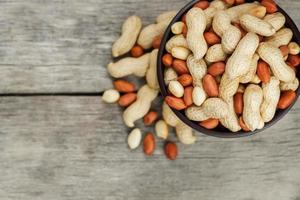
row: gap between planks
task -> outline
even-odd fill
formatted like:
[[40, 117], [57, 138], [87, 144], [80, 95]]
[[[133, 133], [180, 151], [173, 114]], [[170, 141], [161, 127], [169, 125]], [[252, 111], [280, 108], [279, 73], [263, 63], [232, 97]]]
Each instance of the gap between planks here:
[[102, 92], [79, 92], [61, 93], [4, 93], [0, 94], [0, 97], [25, 97], [42, 96], [102, 96], [104, 92], [105, 91], [100, 91]]

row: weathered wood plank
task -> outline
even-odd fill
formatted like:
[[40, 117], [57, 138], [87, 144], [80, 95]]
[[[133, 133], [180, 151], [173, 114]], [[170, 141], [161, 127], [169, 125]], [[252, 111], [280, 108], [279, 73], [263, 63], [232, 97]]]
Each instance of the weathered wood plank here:
[[137, 200], [142, 199], [148, 200], [161, 199], [197, 199], [214, 200], [219, 199], [230, 200], [235, 199], [250, 200], [295, 200], [300, 198], [300, 126], [299, 122], [300, 112], [300, 106], [299, 102], [286, 117], [273, 127], [264, 132], [252, 137], [237, 139], [220, 139], [197, 134], [198, 141], [195, 145], [187, 146], [179, 145], [180, 152], [178, 160], [173, 162], [165, 159], [162, 149], [163, 143], [159, 140], [157, 149], [153, 157], [145, 157], [140, 146], [135, 152], [128, 149], [125, 141], [128, 130], [123, 125], [118, 106], [103, 104], [98, 97], [59, 97], [4, 97], [0, 99], [0, 161], [0, 199], [20, 199], [24, 200], [39, 199], [70, 199], [74, 200], [91, 199], [129, 199]]
[[0, 84], [0, 93], [37, 92], [97, 92], [101, 91], [105, 88], [111, 87], [111, 82], [106, 73], [106, 65], [111, 59], [111, 44], [119, 35], [121, 25], [124, 19], [132, 14], [136, 14], [142, 17], [144, 24], [148, 24], [154, 20], [155, 16], [164, 11], [181, 7], [186, 1], [153, 1], [138, 1], [128, 0], [124, 1], [118, 0], [111, 1], [107, 0], [96, 1], [92, 0], [84, 1], [77, 0], [73, 1], [47, 1], [39, 0], [25, 1], [12, 0], [8, 1], [0, 1], [0, 22], [1, 26], [0, 35], [0, 78], [4, 84]]
[[[2, 83], [0, 86], [0, 93], [53, 92], [98, 92], [111, 87], [111, 81], [106, 72], [106, 65], [111, 59], [111, 44], [115, 41], [119, 34], [121, 25], [125, 18], [133, 14], [141, 16], [145, 25], [154, 21], [155, 17], [160, 13], [167, 10], [172, 10], [180, 8], [190, 0], [167, 0], [163, 1], [155, 0], [148, 1], [144, 0], [137, 1], [133, 0], [92, 0], [82, 1], [78, 0], [68, 1], [56, 1], [33, 0], [29, 1], [17, 0], [0, 0], [0, 22], [1, 26], [0, 33], [0, 78]], [[299, 27], [300, 17], [298, 10], [300, 6], [300, 2], [296, 0], [285, 0], [279, 2], [295, 20]]]

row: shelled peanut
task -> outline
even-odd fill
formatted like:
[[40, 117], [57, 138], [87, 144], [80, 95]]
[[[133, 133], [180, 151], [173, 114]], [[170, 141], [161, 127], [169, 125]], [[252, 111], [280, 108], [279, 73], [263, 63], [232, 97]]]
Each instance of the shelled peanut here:
[[[127, 139], [129, 149], [137, 149], [142, 141], [145, 155], [154, 155], [157, 140], [165, 140], [164, 152], [167, 158], [173, 160], [177, 158], [178, 148], [176, 144], [169, 140], [170, 127], [174, 128], [179, 141], [184, 144], [195, 144], [196, 138], [192, 129], [177, 118], [171, 109], [180, 110], [192, 121], [206, 129], [217, 129], [222, 126], [233, 132], [242, 130], [246, 132], [264, 128], [264, 124], [272, 120], [278, 109], [286, 109], [294, 103], [299, 85], [299, 81], [295, 74], [300, 63], [299, 46], [296, 42], [292, 41], [293, 33], [289, 28], [284, 26], [286, 21], [284, 15], [278, 12], [277, 6], [273, 0], [264, 0], [254, 3], [245, 3], [245, 0], [215, 0], [211, 1], [199, 0], [189, 11], [182, 16], [181, 20], [171, 25], [172, 35], [165, 45], [165, 52], [161, 61], [164, 66], [164, 81], [169, 93], [162, 103], [162, 110], [153, 109], [152, 102], [157, 98], [159, 91], [156, 62], [158, 57], [158, 52], [164, 32], [177, 12], [171, 11], [159, 15], [154, 23], [143, 27], [140, 18], [136, 16], [129, 17], [123, 24], [121, 37], [114, 43], [112, 51], [114, 57], [131, 54], [107, 65], [107, 71], [114, 79], [114, 89], [110, 89], [104, 92], [102, 97], [104, 102], [111, 103], [117, 103], [124, 109], [123, 118], [125, 125], [132, 129]], [[143, 120], [145, 126], [155, 127], [156, 136], [150, 132], [144, 135], [136, 125], [138, 120]], [[127, 76], [135, 76], [146, 81], [146, 84], [139, 88], [130, 82]]]
[[[107, 103], [117, 103], [124, 109], [123, 114], [123, 118], [125, 125], [132, 129], [127, 138], [127, 142], [130, 149], [135, 149], [139, 147], [142, 142], [144, 152], [148, 156], [153, 155], [156, 147], [156, 140], [164, 140], [166, 143], [164, 149], [167, 158], [173, 160], [177, 158], [178, 152], [178, 148], [176, 144], [169, 139], [169, 124], [161, 116], [162, 108], [153, 110], [152, 102], [157, 98], [159, 90], [158, 80], [156, 75], [157, 69], [157, 65], [158, 49], [160, 46], [162, 35], [172, 19], [178, 13], [174, 11], [170, 11], [161, 14], [156, 18], [156, 22], [143, 28], [141, 20], [138, 16], [132, 16], [125, 20], [122, 27], [122, 33], [119, 39], [113, 44], [112, 52], [114, 57], [130, 54], [130, 55], [115, 62], [109, 63], [107, 67], [108, 73], [115, 79], [113, 82], [114, 89], [109, 89], [103, 93], [102, 100]], [[182, 86], [186, 87], [192, 85], [193, 79], [188, 73], [187, 65], [183, 65], [182, 59], [186, 59], [190, 52], [190, 50], [184, 46], [180, 47], [176, 44], [187, 41], [183, 36], [175, 39], [168, 44], [172, 50], [169, 54], [165, 55], [163, 59], [164, 65], [171, 68], [166, 74], [166, 81], [170, 82], [169, 88], [176, 96], [180, 97], [185, 96], [186, 103], [189, 103], [188, 92], [191, 96], [191, 91], [184, 90]], [[185, 144], [190, 144], [196, 141], [191, 129], [178, 121], [176, 130], [179, 141]], [[149, 132], [143, 136], [141, 129], [136, 127], [136, 121], [143, 120], [144, 126], [153, 127], [157, 136]], [[127, 77], [132, 75], [146, 80], [146, 84], [139, 88], [134, 84]], [[171, 29], [178, 34], [185, 34], [186, 28], [184, 23], [177, 23]], [[169, 117], [170, 114], [165, 113], [163, 117]], [[198, 6], [203, 7], [202, 2]], [[176, 76], [177, 72], [180, 76]]]
[[297, 68], [300, 64], [299, 44], [292, 40], [293, 34], [291, 30], [284, 26], [286, 19], [278, 10], [275, 2], [271, 0], [263, 0], [259, 3], [246, 3], [242, 0], [223, 0], [227, 8], [218, 10], [212, 15], [212, 22], [205, 27], [207, 21], [206, 11], [212, 3], [205, 1], [200, 1], [184, 15], [181, 21], [175, 23], [172, 27], [173, 35], [165, 47], [167, 52], [180, 47], [185, 48], [189, 55], [185, 55], [183, 59], [177, 59], [171, 52], [163, 55], [162, 62], [167, 71], [173, 69], [173, 81], [164, 82], [169, 89], [169, 94], [164, 100], [172, 109], [185, 111], [186, 117], [206, 129], [213, 129], [223, 126], [233, 132], [242, 131], [247, 132], [262, 128], [273, 119], [278, 109], [286, 109], [294, 103], [299, 85], [299, 81], [296, 76]]

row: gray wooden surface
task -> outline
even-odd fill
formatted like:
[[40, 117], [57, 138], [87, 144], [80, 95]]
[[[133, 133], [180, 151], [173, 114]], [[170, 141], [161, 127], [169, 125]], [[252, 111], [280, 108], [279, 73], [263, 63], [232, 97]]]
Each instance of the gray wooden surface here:
[[[175, 199], [182, 200], [199, 199], [208, 200], [300, 200], [300, 105], [299, 100], [287, 116], [277, 124], [263, 133], [247, 138], [226, 140], [197, 134], [197, 144], [190, 146], [179, 145], [180, 154], [177, 160], [172, 162], [165, 159], [162, 149], [163, 142], [159, 140], [157, 149], [153, 157], [145, 157], [141, 148], [131, 152], [127, 147], [125, 140], [129, 130], [123, 125], [121, 117], [122, 110], [116, 106], [104, 104], [99, 96], [71, 95], [56, 95], [66, 93], [98, 93], [111, 86], [111, 79], [106, 75], [105, 66], [110, 60], [111, 44], [118, 36], [123, 19], [132, 14], [141, 15], [145, 25], [152, 22], [157, 14], [165, 10], [178, 9], [189, 1], [171, 0], [137, 0], [55, 0], [51, 1], [39, 0], [0, 0], [0, 120], [0, 200], [7, 200], [99, 200], [141, 200]], [[279, 4], [286, 10], [300, 27], [300, 2], [296, 0], [280, 0]], [[11, 96], [23, 93], [29, 96]], [[55, 95], [38, 95], [42, 93]]]

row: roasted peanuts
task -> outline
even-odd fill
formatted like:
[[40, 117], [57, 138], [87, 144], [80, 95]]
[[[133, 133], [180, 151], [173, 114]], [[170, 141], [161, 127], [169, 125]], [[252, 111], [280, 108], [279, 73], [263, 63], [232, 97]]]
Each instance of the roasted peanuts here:
[[166, 143], [164, 148], [166, 157], [171, 160], [175, 160], [176, 159], [178, 154], [177, 145], [175, 143], [171, 142], [168, 142]]
[[149, 156], [153, 154], [154, 151], [156, 146], [156, 142], [154, 137], [152, 133], [147, 133], [147, 134], [144, 139], [143, 144], [144, 153]]
[[167, 96], [165, 99], [165, 101], [170, 107], [175, 109], [176, 110], [182, 110], [186, 108], [187, 107], [184, 102], [183, 99], [170, 96]]
[[283, 56], [284, 57], [288, 55], [289, 55], [289, 49], [287, 45], [284, 45], [280, 47], [281, 52]]
[[261, 60], [258, 63], [257, 70], [257, 74], [260, 80], [264, 83], [268, 83], [270, 80], [271, 74], [269, 65], [265, 62]]
[[213, 32], [205, 32], [204, 35], [205, 41], [206, 39], [207, 44], [212, 45], [218, 44], [221, 43], [221, 39], [218, 35]]
[[162, 38], [162, 36], [156, 36], [153, 41], [152, 43], [152, 47], [155, 49], [158, 49], [160, 46]]
[[184, 74], [188, 74], [189, 73], [186, 62], [182, 60], [177, 59], [176, 58], [173, 62], [172, 66], [175, 71], [180, 75]]
[[127, 93], [136, 91], [135, 90], [135, 85], [132, 83], [127, 82], [129, 81], [121, 80], [118, 80], [114, 81], [114, 86], [117, 91]]
[[162, 61], [164, 65], [164, 66], [169, 67], [171, 67], [173, 62], [173, 58], [171, 54], [168, 53], [166, 54], [162, 57]]
[[261, 5], [264, 5], [262, 6], [266, 7], [267, 11], [267, 13], [271, 14], [277, 12], [278, 10], [277, 6], [275, 2], [271, 0], [262, 0]]
[[221, 75], [225, 72], [225, 63], [223, 62], [216, 62], [209, 66], [208, 71], [208, 73], [212, 75], [212, 76], [216, 76]]
[[234, 99], [234, 107], [236, 114], [240, 115], [241, 113], [242, 115], [243, 109], [243, 94], [238, 92], [238, 93], [235, 94]]
[[278, 106], [276, 106], [280, 109], [285, 109], [287, 108], [295, 101], [296, 97], [296, 93], [293, 91], [286, 91], [282, 92], [282, 93], [280, 97], [280, 101], [279, 99]]
[[142, 47], [138, 45], [135, 45], [131, 50], [131, 55], [134, 57], [139, 57], [143, 55], [144, 53], [144, 51]]
[[208, 74], [204, 76], [203, 81], [203, 87], [205, 91], [209, 97], [217, 97], [219, 94], [219, 90], [218, 85], [214, 77], [209, 74]]
[[193, 91], [193, 87], [191, 85], [190, 87], [186, 87], [184, 90], [184, 95], [183, 99], [186, 106], [188, 107], [192, 105], [193, 103], [193, 99], [192, 95]]
[[217, 127], [219, 123], [219, 120], [217, 119], [210, 118], [212, 119], [208, 119], [199, 123], [199, 125], [207, 129], [213, 129]]
[[125, 95], [121, 96], [118, 102], [118, 104], [122, 107], [126, 107], [130, 105], [135, 101], [137, 97], [136, 93], [126, 93], [128, 94], [123, 94]]
[[207, 1], [200, 1], [193, 6], [196, 7], [203, 9], [201, 10], [203, 10], [207, 9], [209, 6], [209, 2]]
[[192, 76], [189, 74], [184, 74], [180, 76], [179, 76], [177, 80], [178, 80], [179, 83], [184, 87], [190, 86], [192, 84], [193, 80]]
[[143, 120], [145, 125], [148, 126], [152, 125], [157, 119], [158, 117], [158, 113], [154, 111], [152, 111], [148, 112], [144, 117]]
[[291, 65], [293, 67], [297, 67], [300, 63], [300, 56], [298, 55], [289, 55], [288, 60], [288, 61]]

